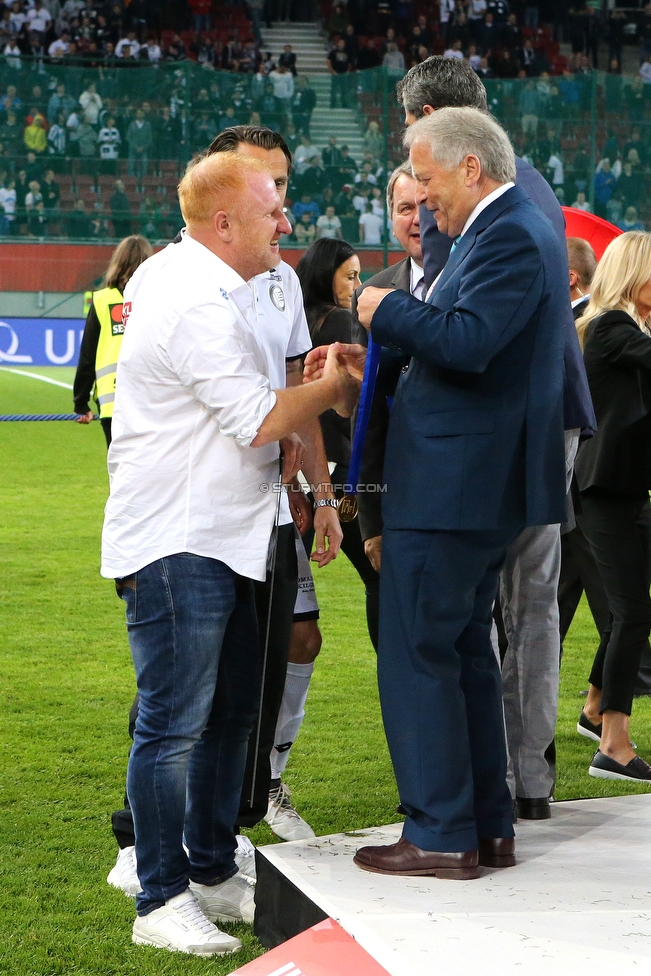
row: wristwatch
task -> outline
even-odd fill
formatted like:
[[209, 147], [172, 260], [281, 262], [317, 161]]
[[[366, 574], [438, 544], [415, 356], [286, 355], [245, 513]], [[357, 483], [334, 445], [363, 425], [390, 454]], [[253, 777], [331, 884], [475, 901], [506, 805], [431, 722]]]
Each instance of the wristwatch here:
[[317, 500], [314, 504], [314, 508], [319, 508], [327, 506], [337, 509], [338, 507], [338, 500], [334, 498], [324, 498]]

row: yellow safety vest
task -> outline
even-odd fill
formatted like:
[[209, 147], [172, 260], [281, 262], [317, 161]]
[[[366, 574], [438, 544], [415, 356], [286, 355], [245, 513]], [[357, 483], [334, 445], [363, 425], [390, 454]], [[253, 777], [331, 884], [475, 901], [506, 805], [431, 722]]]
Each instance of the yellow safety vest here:
[[96, 353], [95, 370], [96, 381], [95, 390], [95, 397], [99, 405], [99, 415], [101, 419], [112, 417], [115, 395], [116, 367], [124, 330], [122, 319], [123, 296], [117, 288], [105, 288], [93, 293], [93, 302], [100, 325], [100, 335]]

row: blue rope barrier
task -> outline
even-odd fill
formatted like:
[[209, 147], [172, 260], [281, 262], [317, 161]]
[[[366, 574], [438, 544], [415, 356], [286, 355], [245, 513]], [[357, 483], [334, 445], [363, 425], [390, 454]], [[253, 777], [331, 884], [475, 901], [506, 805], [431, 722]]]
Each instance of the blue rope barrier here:
[[[72, 421], [77, 420], [80, 415], [74, 414], [40, 414], [32, 415], [28, 414], [24, 415], [19, 414], [15, 415], [7, 414], [9, 415], [0, 415], [0, 422], [44, 421]], [[94, 419], [98, 419], [98, 415], [94, 415]]]

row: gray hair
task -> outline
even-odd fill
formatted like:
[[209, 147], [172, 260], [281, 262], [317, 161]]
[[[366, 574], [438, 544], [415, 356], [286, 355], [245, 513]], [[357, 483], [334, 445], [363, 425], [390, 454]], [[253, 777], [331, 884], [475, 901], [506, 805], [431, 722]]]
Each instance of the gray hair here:
[[387, 212], [389, 216], [393, 213], [394, 190], [395, 184], [398, 178], [402, 175], [406, 175], [413, 179], [413, 173], [411, 163], [407, 160], [394, 169], [390, 177], [387, 187], [386, 194]]
[[514, 152], [506, 132], [492, 117], [474, 108], [443, 108], [420, 119], [406, 130], [404, 145], [410, 148], [416, 141], [425, 142], [429, 147], [433, 158], [446, 169], [454, 169], [469, 155], [474, 155], [480, 160], [482, 175], [501, 183], [515, 181], [516, 173]]
[[445, 107], [470, 107], [487, 111], [487, 98], [484, 86], [478, 76], [466, 61], [440, 56], [432, 56], [411, 68], [408, 72], [397, 84], [396, 90], [398, 102], [403, 106], [405, 111], [414, 115], [416, 119], [422, 118], [424, 105], [430, 105], [436, 110]]

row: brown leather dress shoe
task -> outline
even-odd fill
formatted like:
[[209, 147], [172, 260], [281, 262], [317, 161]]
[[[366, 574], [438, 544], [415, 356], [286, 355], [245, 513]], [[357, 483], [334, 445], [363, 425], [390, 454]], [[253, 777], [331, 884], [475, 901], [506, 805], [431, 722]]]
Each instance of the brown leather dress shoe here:
[[507, 838], [479, 838], [479, 864], [486, 867], [491, 867], [498, 868], [514, 866], [516, 862], [515, 855], [515, 840], [512, 836]]
[[385, 846], [369, 846], [358, 849], [353, 861], [364, 870], [375, 873], [400, 876], [430, 876], [445, 879], [467, 880], [478, 878], [480, 873], [478, 867], [478, 852], [433, 852], [420, 849], [402, 837], [396, 844]]

